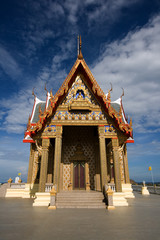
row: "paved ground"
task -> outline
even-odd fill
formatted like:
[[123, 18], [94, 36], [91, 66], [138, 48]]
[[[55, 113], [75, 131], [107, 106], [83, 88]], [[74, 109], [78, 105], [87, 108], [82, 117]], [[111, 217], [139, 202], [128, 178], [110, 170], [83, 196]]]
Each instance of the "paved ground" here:
[[143, 196], [139, 194], [136, 194], [136, 199], [130, 201], [130, 207], [118, 207], [114, 210], [96, 209], [65, 209], [49, 210], [44, 207], [32, 207], [32, 200], [26, 199], [8, 199], [0, 198], [0, 240], [36, 240], [47, 239], [62, 240], [107, 240], [133, 240], [160, 240], [160, 196], [158, 195]]

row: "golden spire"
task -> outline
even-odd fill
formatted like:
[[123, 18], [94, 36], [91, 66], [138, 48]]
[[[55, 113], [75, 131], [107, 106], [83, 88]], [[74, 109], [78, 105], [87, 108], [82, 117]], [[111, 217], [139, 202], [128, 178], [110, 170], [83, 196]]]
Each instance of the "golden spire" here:
[[81, 47], [82, 43], [81, 40], [81, 36], [78, 36], [78, 59], [83, 59], [83, 56], [81, 51]]

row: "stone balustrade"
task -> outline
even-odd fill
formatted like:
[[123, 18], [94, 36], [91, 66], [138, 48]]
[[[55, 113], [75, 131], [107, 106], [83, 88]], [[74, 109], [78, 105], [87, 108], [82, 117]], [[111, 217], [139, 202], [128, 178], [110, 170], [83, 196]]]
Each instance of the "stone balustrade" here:
[[[155, 186], [147, 186], [147, 188], [149, 192], [149, 193], [154, 194], [159, 194], [160, 196], [160, 187], [158, 186], [153, 187]], [[141, 192], [143, 185], [132, 185], [133, 190], [139, 192]]]
[[53, 183], [46, 183], [45, 186], [45, 192], [50, 192], [53, 186]]
[[115, 189], [115, 184], [111, 183], [108, 183], [108, 187], [109, 185], [113, 192], [117, 191]]
[[10, 186], [11, 189], [25, 189], [25, 183], [11, 183]]

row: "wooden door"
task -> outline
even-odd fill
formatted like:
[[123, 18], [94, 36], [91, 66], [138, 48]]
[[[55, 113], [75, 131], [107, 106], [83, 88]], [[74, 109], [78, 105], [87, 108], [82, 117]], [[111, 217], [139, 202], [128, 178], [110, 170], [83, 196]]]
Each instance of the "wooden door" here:
[[74, 165], [74, 189], [85, 189], [85, 163], [83, 162], [75, 162]]

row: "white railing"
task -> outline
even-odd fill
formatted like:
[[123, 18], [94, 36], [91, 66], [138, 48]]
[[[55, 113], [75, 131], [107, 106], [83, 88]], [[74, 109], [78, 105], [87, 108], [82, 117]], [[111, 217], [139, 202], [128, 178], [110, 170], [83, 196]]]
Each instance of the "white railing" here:
[[10, 188], [15, 189], [25, 189], [25, 183], [11, 183], [10, 186]]
[[115, 189], [115, 184], [113, 183], [108, 183], [108, 187], [109, 185], [113, 192], [117, 191]]
[[142, 189], [142, 185], [132, 185], [132, 188], [134, 191], [141, 192]]
[[[154, 194], [160, 194], [160, 187], [158, 186], [153, 187], [155, 186], [146, 186], [149, 192], [149, 193]], [[132, 185], [133, 190], [136, 191], [141, 192], [143, 185]]]
[[45, 192], [50, 192], [53, 186], [53, 183], [46, 183], [45, 186]]

